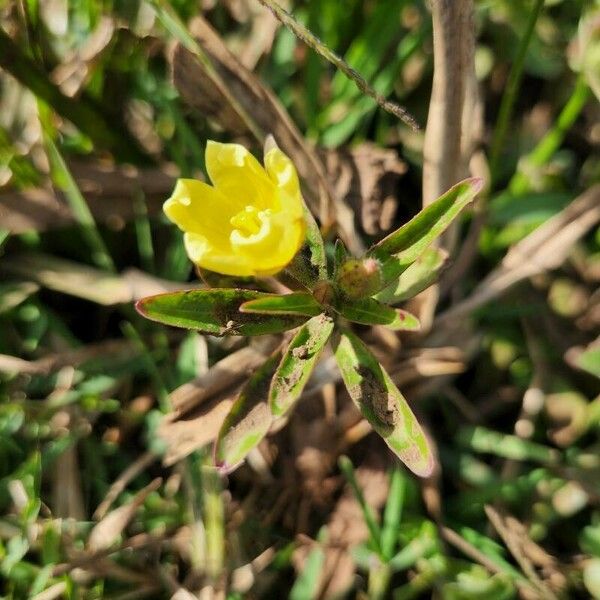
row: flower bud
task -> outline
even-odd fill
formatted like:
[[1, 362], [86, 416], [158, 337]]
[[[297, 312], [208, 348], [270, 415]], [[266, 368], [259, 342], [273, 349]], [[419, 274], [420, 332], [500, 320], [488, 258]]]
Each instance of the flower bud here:
[[379, 261], [373, 258], [365, 258], [363, 259], [350, 259], [343, 263], [338, 271], [336, 279], [337, 286], [344, 295], [351, 299], [357, 299], [371, 296], [381, 289], [382, 279], [381, 270]]
[[164, 204], [164, 212], [184, 233], [184, 243], [188, 256], [198, 267], [225, 275], [240, 277], [273, 275], [284, 269], [291, 261], [304, 243], [306, 225], [304, 217], [304, 207], [297, 172], [291, 160], [275, 146], [269, 148], [264, 158], [264, 167], [241, 145], [208, 141], [205, 158], [206, 166], [212, 185], [194, 179], [179, 179], [172, 195]]

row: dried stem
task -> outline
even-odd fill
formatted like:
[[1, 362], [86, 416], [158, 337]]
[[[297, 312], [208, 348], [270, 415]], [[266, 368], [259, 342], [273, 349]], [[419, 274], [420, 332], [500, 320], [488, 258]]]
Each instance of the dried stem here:
[[[473, 17], [473, 0], [433, 0], [432, 6], [434, 66], [432, 89], [423, 152], [423, 206], [427, 206], [452, 186], [467, 175], [467, 167], [473, 148], [472, 139], [475, 133], [474, 116], [477, 106], [476, 93], [477, 89], [474, 71], [474, 51], [475, 39]], [[438, 286], [432, 286], [417, 298], [420, 304], [419, 313], [423, 332], [431, 327], [439, 296]], [[450, 253], [456, 242], [456, 224], [452, 224], [442, 238], [442, 244]]]
[[429, 204], [463, 177], [468, 157], [462, 157], [461, 147], [468, 148], [463, 139], [463, 111], [466, 104], [467, 89], [471, 87], [471, 78], [474, 68], [473, 58], [474, 46], [473, 0], [435, 0], [432, 4], [434, 55], [434, 69], [431, 99], [425, 136], [423, 178], [423, 206]]

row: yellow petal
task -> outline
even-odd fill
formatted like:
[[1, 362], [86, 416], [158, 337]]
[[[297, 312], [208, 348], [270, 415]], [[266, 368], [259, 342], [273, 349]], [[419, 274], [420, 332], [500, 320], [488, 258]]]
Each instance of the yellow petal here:
[[270, 275], [282, 270], [293, 258], [301, 246], [304, 240], [305, 228], [303, 219], [294, 219], [282, 212], [267, 214], [263, 212], [260, 216], [261, 220], [261, 227], [257, 233], [250, 235], [244, 235], [238, 230], [233, 231], [230, 238], [233, 251], [237, 254], [246, 258], [251, 265], [256, 275]]
[[230, 247], [225, 250], [213, 246], [206, 237], [197, 234], [189, 233], [184, 234], [184, 243], [188, 256], [192, 262], [202, 268], [222, 274], [234, 276], [254, 276], [256, 273], [249, 259], [242, 255], [235, 254]]
[[228, 198], [234, 198], [243, 206], [252, 205], [260, 209], [271, 208], [274, 198], [275, 187], [263, 168], [253, 155], [245, 148], [238, 144], [224, 144], [209, 140], [206, 147], [205, 160], [207, 171], [212, 182], [219, 192]]
[[228, 240], [231, 230], [230, 219], [236, 212], [237, 208], [230, 205], [214, 188], [203, 182], [191, 179], [179, 179], [172, 195], [163, 205], [163, 209], [168, 218], [173, 222], [183, 231], [202, 235], [211, 240], [211, 244], [225, 248], [228, 244]]
[[278, 209], [286, 212], [295, 218], [300, 218], [303, 214], [303, 201], [297, 172], [293, 163], [279, 148], [273, 148], [267, 152], [264, 158], [266, 172], [270, 178], [276, 185], [280, 193], [279, 194], [281, 206]]
[[200, 181], [185, 179], [179, 180], [171, 198], [165, 202], [164, 211], [185, 233], [184, 239], [186, 250], [191, 260], [200, 267], [224, 274], [237, 276], [270, 275], [282, 270], [292, 259], [303, 243], [305, 232], [302, 197], [296, 171], [290, 160], [279, 149], [271, 150], [265, 157], [266, 171], [246, 149], [239, 145], [208, 142], [206, 152], [206, 165], [214, 187]]

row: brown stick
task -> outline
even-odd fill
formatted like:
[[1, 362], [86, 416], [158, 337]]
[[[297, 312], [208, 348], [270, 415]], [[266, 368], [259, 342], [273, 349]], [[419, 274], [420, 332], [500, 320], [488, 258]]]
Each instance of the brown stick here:
[[429, 204], [463, 177], [466, 170], [466, 161], [469, 157], [463, 156], [462, 148], [466, 152], [470, 151], [470, 145], [465, 138], [465, 133], [472, 128], [466, 124], [467, 115], [463, 118], [465, 107], [471, 113], [472, 99], [467, 99], [467, 91], [474, 93], [472, 84], [474, 45], [473, 0], [433, 0], [432, 7], [434, 54], [434, 70], [431, 99], [425, 136], [423, 178], [423, 206]]
[[[474, 48], [475, 40], [473, 18], [473, 0], [432, 0], [434, 68], [431, 97], [423, 150], [423, 206], [427, 206], [466, 175], [467, 167], [473, 147], [472, 140], [475, 130], [472, 123], [477, 102], [475, 98], [476, 88], [474, 72]], [[435, 285], [419, 295], [416, 300], [422, 331], [426, 332], [431, 328], [439, 297], [439, 287]], [[456, 242], [456, 225], [452, 225], [444, 234], [441, 245], [451, 253]]]

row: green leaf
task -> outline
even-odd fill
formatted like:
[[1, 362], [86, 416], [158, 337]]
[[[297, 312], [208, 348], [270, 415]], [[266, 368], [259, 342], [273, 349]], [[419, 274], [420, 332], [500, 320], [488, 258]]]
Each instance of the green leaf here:
[[439, 545], [435, 536], [435, 530], [431, 531], [429, 527], [430, 523], [425, 521], [422, 526], [418, 536], [411, 540], [402, 547], [399, 552], [389, 559], [388, 563], [393, 571], [404, 571], [412, 567], [418, 561], [435, 553]]
[[593, 343], [589, 346], [575, 358], [574, 363], [577, 366], [581, 369], [599, 378], [600, 378], [600, 343]]
[[366, 325], [386, 325], [393, 322], [396, 318], [396, 310], [379, 302], [372, 298], [365, 298], [353, 300], [345, 300], [334, 307], [342, 316], [350, 321]]
[[21, 535], [17, 535], [10, 538], [7, 543], [5, 554], [2, 559], [2, 562], [0, 566], [0, 571], [4, 576], [9, 577], [13, 568], [15, 567], [27, 553], [29, 549], [29, 543], [27, 539]]
[[582, 550], [587, 553], [600, 558], [600, 524], [595, 524], [593, 525], [589, 525], [583, 528], [579, 534], [579, 543]]
[[455, 185], [444, 194], [422, 210], [411, 220], [379, 242], [368, 251], [369, 255], [377, 258], [384, 259], [391, 255], [410, 252], [415, 254], [415, 259], [445, 230], [464, 207], [472, 201], [483, 185], [483, 180], [479, 178], [469, 178]]
[[395, 331], [419, 331], [421, 328], [421, 323], [417, 317], [408, 311], [401, 309], [395, 309], [396, 313], [396, 317], [394, 321], [385, 326]]
[[391, 304], [403, 301], [413, 297], [431, 285], [438, 277], [447, 259], [447, 253], [439, 248], [431, 247], [426, 249], [424, 253], [400, 275], [397, 281], [377, 294], [375, 297], [379, 301]]
[[319, 315], [323, 312], [323, 308], [314, 298], [310, 293], [296, 292], [290, 294], [280, 295], [276, 294], [270, 295], [264, 295], [263, 297], [243, 303], [240, 307], [240, 311], [244, 313], [276, 314], [308, 316], [310, 317]]
[[325, 553], [320, 546], [316, 546], [310, 552], [307, 557], [306, 562], [301, 572], [291, 588], [289, 596], [290, 600], [312, 600], [318, 597], [319, 583], [325, 563]]
[[273, 415], [281, 416], [288, 412], [300, 396], [328, 339], [333, 331], [334, 321], [326, 315], [322, 314], [313, 318], [300, 328], [292, 340], [283, 357], [272, 380], [269, 397], [269, 404]]
[[416, 316], [404, 310], [393, 308], [379, 302], [373, 298], [365, 298], [354, 300], [345, 300], [335, 308], [342, 316], [350, 321], [366, 325], [384, 325], [394, 330], [401, 330], [416, 331], [420, 329], [420, 323]]
[[61, 190], [70, 207], [72, 214], [79, 225], [82, 235], [85, 239], [91, 254], [91, 258], [97, 266], [108, 271], [115, 272], [116, 268], [108, 249], [100, 233], [90, 208], [52, 136], [50, 116], [43, 117], [45, 111], [40, 111], [40, 118], [42, 125], [43, 140], [49, 162], [51, 178], [55, 186]]
[[0, 284], [0, 314], [8, 311], [16, 307], [38, 291], [39, 285], [33, 282], [25, 281], [20, 282], [12, 282]]
[[465, 427], [459, 430], [456, 438], [459, 444], [481, 453], [487, 453], [513, 460], [538, 462], [544, 464], [555, 464], [559, 462], [560, 454], [556, 449], [528, 440], [520, 438], [515, 435], [505, 434], [479, 426], [477, 427]]
[[472, 201], [483, 185], [483, 180], [479, 178], [471, 178], [458, 183], [443, 195], [421, 211], [411, 220], [369, 249], [366, 255], [378, 259], [382, 265], [384, 283], [391, 283], [430, 246], [433, 241], [440, 236], [458, 215], [464, 207]]
[[323, 279], [327, 278], [327, 262], [324, 242], [319, 227], [310, 210], [304, 205], [304, 215], [307, 226], [306, 241], [310, 251], [310, 259], [311, 263], [318, 273], [319, 278]]
[[310, 289], [319, 281], [327, 279], [327, 263], [324, 242], [318, 226], [311, 212], [304, 205], [304, 214], [305, 222], [307, 227], [306, 232], [305, 242], [303, 246], [286, 268], [285, 272], [295, 279], [304, 286]]
[[398, 540], [403, 508], [405, 499], [406, 487], [406, 474], [397, 465], [390, 475], [390, 486], [385, 508], [381, 536], [381, 548], [382, 554], [386, 559], [390, 559], [393, 555]]
[[248, 336], [278, 333], [300, 326], [307, 318], [294, 315], [258, 315], [240, 312], [240, 307], [243, 303], [272, 295], [250, 290], [236, 289], [212, 289], [208, 290], [191, 290], [161, 294], [144, 298], [137, 302], [136, 309], [147, 318], [168, 325], [197, 330], [217, 336], [232, 335], [244, 335]]
[[351, 460], [347, 456], [341, 455], [338, 461], [338, 465], [349, 484], [356, 500], [360, 507], [366, 525], [369, 532], [369, 541], [372, 548], [381, 556], [381, 528], [377, 520], [373, 507], [365, 500], [364, 495], [356, 479], [355, 470]]
[[[34, 579], [29, 590], [30, 597], [33, 598], [39, 594], [41, 594], [44, 590], [49, 588], [51, 586], [48, 585], [52, 576], [54, 565], [49, 564], [39, 570]], [[59, 558], [56, 562], [58, 563], [60, 560]]]
[[357, 336], [345, 330], [335, 342], [335, 356], [345, 384], [351, 397], [363, 415], [390, 448], [411, 471], [422, 477], [428, 477], [433, 470], [434, 460], [425, 435], [410, 407], [389, 376], [373, 355]]
[[229, 472], [242, 462], [249, 452], [258, 445], [268, 432], [273, 419], [268, 403], [270, 382], [276, 370], [282, 355], [281, 351], [277, 351], [253, 374], [243, 388], [222, 425], [216, 440], [214, 450], [215, 462], [224, 472]]
[[516, 596], [514, 587], [510, 580], [505, 574], [501, 573], [490, 575], [481, 565], [473, 565], [457, 574], [455, 581], [449, 581], [442, 584], [441, 589], [441, 596], [448, 600], [463, 600], [466, 598], [485, 598], [488, 600], [513, 600]]

